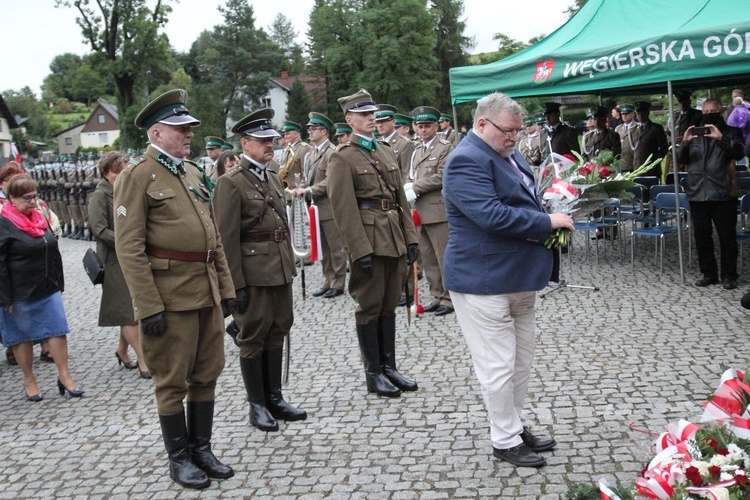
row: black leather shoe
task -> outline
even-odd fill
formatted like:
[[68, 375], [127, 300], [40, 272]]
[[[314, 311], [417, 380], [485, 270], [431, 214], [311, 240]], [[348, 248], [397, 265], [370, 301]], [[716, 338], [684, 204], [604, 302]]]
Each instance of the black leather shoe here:
[[519, 467], [539, 467], [545, 465], [546, 461], [544, 458], [533, 451], [524, 443], [507, 449], [498, 449], [493, 447], [493, 455], [494, 457], [508, 462]]
[[520, 436], [525, 444], [534, 452], [541, 452], [551, 450], [556, 446], [556, 441], [552, 438], [534, 436], [528, 427], [524, 426], [523, 431]]
[[322, 288], [321, 288], [311, 294], [313, 297], [317, 297], [324, 296], [330, 289], [324, 287]]
[[704, 275], [703, 277], [695, 282], [695, 286], [699, 287], [703, 287], [718, 283], [719, 282], [717, 278]]
[[454, 308], [443, 305], [440, 305], [434, 312], [435, 317], [436, 316], [444, 316], [450, 314], [454, 312]]
[[722, 281], [723, 288], [727, 290], [732, 290], [737, 288], [737, 283], [736, 279], [732, 278], [724, 278]]
[[425, 313], [434, 312], [441, 307], [440, 305], [434, 302], [431, 302], [430, 304], [424, 307], [424, 311]]
[[327, 298], [327, 299], [336, 297], [344, 294], [343, 290], [337, 289], [329, 289], [323, 296], [323, 298]]
[[750, 291], [745, 293], [741, 299], [740, 303], [742, 307], [746, 309], [750, 309]]

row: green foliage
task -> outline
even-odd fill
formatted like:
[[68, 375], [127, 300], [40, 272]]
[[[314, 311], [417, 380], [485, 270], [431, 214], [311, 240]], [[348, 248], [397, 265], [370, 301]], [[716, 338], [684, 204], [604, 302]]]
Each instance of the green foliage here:
[[15, 140], [21, 142], [22, 148], [26, 146], [28, 140], [43, 141], [48, 137], [49, 131], [49, 124], [46, 118], [46, 109], [43, 103], [38, 100], [34, 92], [27, 86], [18, 91], [14, 90], [7, 90], [3, 92], [3, 98], [12, 114], [27, 118], [25, 125], [26, 135], [21, 135], [21, 129], [14, 131]]
[[[564, 496], [564, 500], [598, 500], [601, 498], [598, 486], [590, 484], [580, 483], [575, 483], [570, 485]], [[636, 498], [633, 493], [632, 489], [623, 487], [619, 482], [615, 486], [610, 488], [623, 500], [633, 500]]]
[[286, 71], [290, 74], [299, 75], [305, 73], [305, 63], [302, 46], [296, 42], [297, 33], [294, 28], [290, 20], [279, 12], [269, 30], [270, 39], [281, 49], [283, 56], [283, 60], [279, 71]]
[[468, 52], [473, 46], [473, 41], [464, 35], [466, 23], [461, 20], [464, 12], [463, 0], [430, 0], [431, 12], [435, 18], [435, 31], [437, 38], [434, 54], [438, 61], [437, 70], [437, 78], [438, 84], [436, 100], [434, 106], [443, 111], [451, 109], [449, 74], [449, 68], [464, 66], [468, 64]]
[[286, 109], [286, 114], [287, 120], [295, 122], [303, 126], [303, 131], [302, 135], [304, 136], [304, 127], [308, 120], [309, 104], [307, 95], [304, 84], [299, 79], [295, 79], [288, 97]]
[[568, 19], [572, 17], [582, 8], [585, 4], [587, 0], [575, 0], [573, 5], [569, 6], [564, 12], [568, 17]]

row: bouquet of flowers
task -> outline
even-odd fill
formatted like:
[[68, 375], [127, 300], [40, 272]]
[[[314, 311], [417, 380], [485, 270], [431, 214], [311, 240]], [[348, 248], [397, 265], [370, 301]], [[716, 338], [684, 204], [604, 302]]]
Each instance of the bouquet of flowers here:
[[[537, 192], [542, 193], [542, 200], [547, 213], [564, 213], [570, 215], [575, 221], [595, 211], [609, 206], [617, 199], [629, 199], [633, 195], [626, 190], [636, 186], [632, 179], [650, 170], [659, 160], [651, 161], [651, 157], [640, 167], [632, 172], [624, 173], [615, 173], [616, 157], [608, 151], [603, 153], [587, 162], [575, 152], [573, 156], [552, 153], [538, 169], [536, 178]], [[545, 243], [545, 247], [565, 246], [569, 243], [570, 235], [569, 230], [560, 228], [553, 231]]]
[[[702, 419], [703, 427], [684, 420], [668, 424], [666, 431], [660, 435], [653, 445], [656, 453], [635, 483], [634, 497], [664, 500], [708, 498], [714, 500], [750, 500], [750, 478], [747, 471], [750, 467], [750, 391], [742, 371], [731, 369], [722, 374], [720, 386], [704, 405], [705, 409]], [[601, 499], [621, 500], [621, 496], [616, 493], [602, 480], [599, 485]]]

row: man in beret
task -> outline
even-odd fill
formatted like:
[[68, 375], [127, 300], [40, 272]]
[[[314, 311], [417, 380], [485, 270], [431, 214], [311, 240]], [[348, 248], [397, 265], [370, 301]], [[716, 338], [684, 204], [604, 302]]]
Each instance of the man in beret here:
[[277, 171], [278, 166], [273, 159], [274, 142], [281, 135], [272, 127], [273, 109], [260, 109], [244, 117], [233, 126], [232, 132], [240, 135], [241, 163], [220, 177], [216, 188], [215, 211], [237, 296], [234, 318], [239, 329], [236, 339], [240, 352], [240, 367], [250, 406], [249, 416], [250, 424], [263, 431], [279, 431], [278, 420], [293, 421], [305, 420], [306, 412], [289, 404], [284, 400], [281, 389], [283, 344], [294, 322], [292, 281], [296, 271], [286, 212], [285, 192]]
[[351, 137], [352, 131], [351, 127], [345, 122], [336, 122], [335, 125], [335, 135], [338, 145], [348, 143]]
[[397, 160], [389, 144], [374, 140], [375, 120], [374, 113], [378, 108], [367, 91], [363, 89], [352, 95], [341, 97], [338, 101], [353, 132], [350, 142], [340, 145], [330, 158], [328, 168], [328, 195], [331, 202], [335, 222], [340, 231], [351, 262], [349, 293], [357, 303], [355, 314], [356, 328], [366, 376], [367, 390], [388, 397], [399, 397], [402, 391], [417, 391], [417, 384], [398, 372], [395, 351], [395, 310], [406, 280], [407, 268], [418, 259], [418, 247], [416, 231], [410, 215]]
[[301, 125], [291, 121], [286, 121], [283, 127], [284, 137], [286, 146], [282, 153], [281, 160], [281, 169], [279, 173], [282, 181], [287, 188], [295, 188], [300, 186], [295, 186], [295, 174], [300, 174], [301, 180], [303, 173], [302, 164], [305, 156], [310, 150], [309, 144], [301, 140], [301, 133], [302, 129]]
[[542, 147], [541, 136], [536, 119], [532, 117], [524, 121], [525, 128], [525, 132], [522, 137], [519, 137], [519, 148], [521, 153], [529, 164], [535, 166], [539, 166], [542, 161]]
[[206, 172], [215, 184], [218, 179], [218, 173], [217, 162], [219, 157], [223, 151], [224, 142], [221, 138], [214, 136], [206, 136], [204, 140], [206, 144], [205, 149], [207, 155], [213, 163], [206, 168]]
[[378, 131], [381, 135], [382, 139], [390, 144], [401, 169], [402, 178], [404, 183], [408, 182], [408, 175], [412, 154], [414, 151], [414, 146], [413, 142], [402, 137], [396, 130], [395, 114], [398, 111], [396, 107], [386, 104], [378, 104], [379, 109], [375, 113], [376, 126]]
[[324, 280], [323, 286], [311, 294], [315, 297], [322, 297], [328, 299], [343, 295], [347, 266], [347, 258], [342, 238], [334, 221], [330, 201], [327, 194], [327, 172], [329, 159], [335, 148], [328, 138], [329, 132], [335, 126], [328, 117], [321, 113], [310, 112], [307, 130], [312, 147], [310, 152], [304, 158], [305, 183], [306, 187], [296, 189], [291, 193], [295, 197], [305, 196], [318, 207], [322, 253], [322, 269]]
[[453, 117], [447, 114], [441, 114], [438, 124], [439, 124], [441, 138], [446, 140], [450, 142], [455, 149], [461, 139], [460, 135], [452, 128]]
[[555, 102], [548, 102], [543, 104], [543, 113], [545, 117], [545, 129], [547, 136], [547, 142], [543, 156], [547, 156], [552, 152], [561, 155], [570, 154], [574, 151], [580, 154], [580, 148], [577, 134], [574, 129], [560, 121], [560, 104]]
[[411, 112], [415, 127], [422, 140], [422, 145], [414, 152], [409, 173], [409, 180], [404, 187], [407, 200], [413, 205], [419, 215], [421, 226], [418, 232], [421, 258], [420, 264], [428, 280], [432, 302], [424, 307], [425, 312], [433, 313], [437, 316], [444, 316], [454, 311], [449, 292], [443, 288], [443, 256], [448, 240], [448, 227], [444, 200], [441, 192], [444, 166], [449, 154], [454, 148], [450, 141], [438, 137], [438, 119], [441, 115], [437, 109], [427, 106], [420, 106]]
[[[649, 117], [651, 105], [648, 101], [637, 101], [635, 105], [637, 127], [639, 131], [639, 136], [636, 142], [633, 146], [633, 160], [634, 168], [637, 168], [644, 164], [650, 157], [652, 161], [661, 159], [667, 154], [668, 146], [667, 138], [663, 127], [651, 121]], [[653, 167], [643, 174], [647, 176], [655, 176], [660, 179], [662, 171], [660, 162], [657, 162]]]
[[620, 170], [623, 172], [632, 172], [634, 169], [634, 148], [637, 143], [640, 136], [640, 131], [637, 127], [636, 123], [634, 119], [635, 115], [635, 107], [630, 104], [624, 104], [620, 106], [622, 122], [615, 128], [615, 132], [619, 135], [621, 144]]
[[[140, 323], [143, 353], [153, 379], [162, 434], [170, 463], [170, 477], [181, 486], [198, 489], [210, 486], [210, 478], [230, 478], [234, 470], [215, 459], [210, 446], [213, 419], [216, 381], [224, 366], [223, 326], [235, 294], [220, 236], [214, 221], [208, 179], [197, 165], [183, 159], [189, 154], [193, 128], [201, 123], [189, 114], [186, 104], [187, 92], [177, 89], [161, 95], [147, 105], [136, 118], [135, 125], [147, 131], [150, 144], [143, 156], [133, 159], [117, 178], [114, 193], [116, 250], [133, 302], [135, 317]], [[187, 396], [187, 423], [183, 402]]]
[[583, 157], [588, 160], [598, 156], [600, 152], [607, 150], [618, 156], [621, 154], [620, 137], [615, 133], [607, 128], [607, 109], [602, 106], [596, 106], [587, 110], [587, 131], [584, 135], [583, 140]]

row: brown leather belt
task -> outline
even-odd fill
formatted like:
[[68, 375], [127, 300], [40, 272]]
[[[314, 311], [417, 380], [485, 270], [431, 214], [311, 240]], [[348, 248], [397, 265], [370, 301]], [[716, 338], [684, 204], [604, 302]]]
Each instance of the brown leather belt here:
[[148, 245], [146, 247], [146, 254], [154, 257], [189, 262], [202, 262], [209, 263], [214, 262], [216, 251], [215, 249], [211, 249], [207, 252], [189, 252], [165, 249]]
[[385, 199], [367, 199], [357, 198], [357, 201], [359, 209], [368, 209], [388, 211], [389, 210], [398, 210], [398, 204], [392, 201]]
[[287, 237], [287, 231], [283, 229], [278, 229], [273, 231], [259, 232], [254, 232], [246, 233], [241, 235], [241, 242], [253, 242], [270, 241], [279, 242], [284, 241]]

